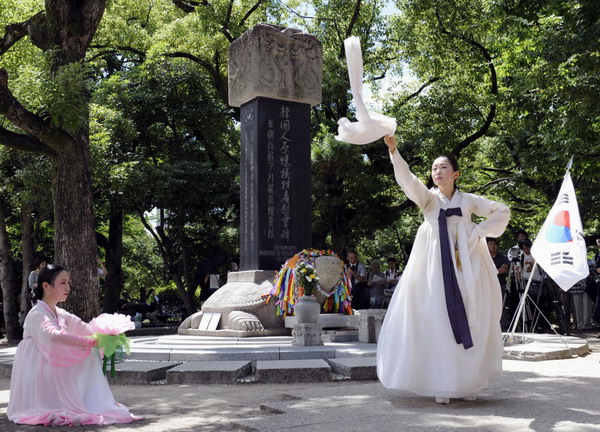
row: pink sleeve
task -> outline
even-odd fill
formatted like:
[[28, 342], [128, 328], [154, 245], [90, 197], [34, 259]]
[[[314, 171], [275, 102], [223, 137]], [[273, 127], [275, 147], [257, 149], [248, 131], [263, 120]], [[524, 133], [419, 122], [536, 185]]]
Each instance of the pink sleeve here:
[[67, 327], [66, 330], [67, 332], [75, 335], [84, 336], [88, 336], [92, 333], [89, 329], [87, 324], [81, 320], [78, 316], [69, 313], [61, 309], [61, 313], [64, 314], [65, 319], [65, 323]]
[[[81, 363], [89, 356], [91, 349], [96, 343], [95, 339], [71, 333], [68, 330], [68, 326], [64, 320], [60, 319], [58, 325], [45, 315], [41, 314], [37, 323], [32, 329], [32, 336], [36, 341], [44, 357], [54, 366], [69, 366]], [[64, 318], [63, 313], [58, 316]]]

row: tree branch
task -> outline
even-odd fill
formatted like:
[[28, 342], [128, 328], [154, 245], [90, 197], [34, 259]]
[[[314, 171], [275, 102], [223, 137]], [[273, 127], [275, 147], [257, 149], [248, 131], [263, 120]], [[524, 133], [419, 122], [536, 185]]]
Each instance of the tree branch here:
[[357, 0], [354, 6], [353, 13], [347, 28], [346, 31], [346, 38], [351, 36], [352, 34], [353, 29], [360, 15], [360, 11], [362, 3], [362, 1], [361, 0]]
[[188, 0], [172, 0], [173, 4], [178, 8], [183, 11], [187, 13], [192, 13], [195, 11], [195, 7], [198, 6], [207, 6], [208, 4], [207, 0], [200, 2], [199, 2]]
[[71, 141], [67, 133], [59, 129], [51, 127], [48, 122], [26, 109], [12, 94], [8, 86], [8, 72], [4, 69], [0, 69], [0, 114], [4, 115], [13, 125], [41, 141], [54, 149], [53, 142], [58, 145], [63, 144], [66, 140]]
[[505, 178], [501, 178], [490, 181], [486, 183], [471, 191], [471, 193], [475, 193], [480, 190], [485, 189], [492, 185], [508, 181], [512, 180], [511, 179], [510, 177], [503, 177]]
[[97, 49], [108, 49], [96, 54], [86, 61], [90, 62], [97, 58], [107, 54], [113, 54], [119, 52], [130, 52], [139, 56], [142, 63], [146, 57], [146, 52], [129, 46], [118, 46], [112, 47], [108, 45], [90, 45], [90, 48]]
[[15, 133], [0, 126], [0, 144], [15, 150], [38, 153], [43, 153], [53, 157], [56, 156], [56, 151], [41, 141], [28, 135]]
[[164, 56], [172, 58], [186, 58], [198, 64], [206, 70], [211, 77], [216, 88], [220, 96], [225, 104], [228, 105], [228, 92], [227, 83], [221, 75], [218, 66], [220, 64], [219, 59], [219, 52], [217, 51], [214, 59], [216, 66], [192, 54], [184, 52], [179, 52], [165, 53]]
[[435, 78], [431, 78], [426, 82], [420, 86], [418, 90], [407, 96], [400, 104], [400, 106], [402, 106], [409, 102], [412, 99], [418, 96], [424, 89], [433, 84], [441, 79], [440, 77], [433, 77]]
[[158, 248], [164, 263], [169, 268], [170, 262], [168, 256], [162, 241], [158, 234], [148, 222], [145, 216], [143, 211], [138, 210], [138, 214], [142, 223], [146, 229], [156, 241]]
[[[490, 93], [495, 97], [498, 93], [497, 75], [494, 64], [491, 56], [485, 47], [470, 37], [463, 35], [454, 35], [444, 27], [442, 20], [439, 14], [439, 11], [436, 7], [435, 12], [442, 34], [464, 41], [481, 54], [487, 62], [490, 73]], [[482, 126], [475, 132], [460, 142], [451, 152], [453, 155], [458, 156], [462, 150], [472, 143], [486, 134], [494, 120], [496, 112], [496, 103], [492, 102], [490, 105], [489, 111]]]
[[241, 27], [245, 24], [246, 20], [250, 18], [250, 16], [266, 1], [264, 0], [258, 0], [246, 13], [243, 18], [242, 18], [238, 24], [239, 27]]
[[346, 29], [345, 36], [342, 38], [341, 49], [339, 56], [340, 59], [344, 58], [345, 53], [345, 49], [343, 41], [352, 35], [352, 32], [360, 14], [360, 10], [362, 2], [361, 0], [357, 0], [354, 6], [353, 10], [353, 14]]
[[48, 50], [51, 46], [48, 35], [47, 24], [45, 12], [41, 11], [31, 17], [27, 20], [20, 23], [16, 23], [5, 26], [5, 34], [0, 41], [0, 56], [6, 52], [17, 42], [25, 36], [29, 36], [32, 43], [36, 46], [44, 51]]

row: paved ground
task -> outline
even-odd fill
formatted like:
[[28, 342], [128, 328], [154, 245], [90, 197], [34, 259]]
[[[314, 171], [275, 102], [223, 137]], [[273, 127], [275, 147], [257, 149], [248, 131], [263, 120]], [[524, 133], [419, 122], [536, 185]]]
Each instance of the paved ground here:
[[[595, 338], [596, 334], [578, 335], [587, 338], [593, 353], [581, 358], [535, 362], [504, 360], [504, 375], [491, 380], [490, 388], [480, 393], [478, 401], [470, 402], [455, 400], [448, 406], [436, 405], [432, 399], [383, 388], [378, 381], [331, 382], [311, 384], [170, 385], [112, 386], [116, 399], [128, 405], [135, 414], [144, 416], [145, 420], [133, 424], [102, 427], [78, 427], [79, 431], [237, 431], [296, 431], [300, 432], [371, 431], [536, 431], [579, 432], [600, 431], [600, 339]], [[41, 428], [15, 425], [7, 420], [5, 413], [9, 394], [9, 380], [0, 378], [0, 432], [39, 430]], [[74, 430], [66, 427], [55, 427], [51, 431]]]

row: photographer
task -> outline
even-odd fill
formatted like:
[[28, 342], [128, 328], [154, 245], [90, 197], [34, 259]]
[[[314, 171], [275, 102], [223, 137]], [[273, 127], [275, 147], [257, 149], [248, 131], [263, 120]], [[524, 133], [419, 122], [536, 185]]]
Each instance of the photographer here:
[[515, 237], [517, 244], [510, 248], [507, 253], [507, 257], [509, 261], [513, 261], [516, 259], [521, 257], [521, 251], [520, 242], [529, 238], [528, 234], [524, 229], [520, 229], [515, 232]]
[[[526, 289], [527, 285], [529, 284], [529, 289], [528, 293], [529, 297], [535, 304], [544, 317], [548, 317], [548, 309], [546, 306], [546, 288], [543, 283], [543, 275], [540, 267], [535, 265], [535, 260], [531, 253], [532, 242], [528, 239], [518, 242], [522, 252], [520, 257], [519, 264], [515, 271], [517, 278], [521, 278], [522, 282], [522, 290]], [[549, 326], [545, 319], [537, 319], [537, 332], [549, 330]], [[535, 311], [531, 310], [536, 316]]]
[[351, 282], [352, 304], [352, 309], [365, 309], [369, 308], [370, 297], [369, 292], [369, 288], [367, 284], [367, 271], [365, 266], [358, 261], [358, 255], [356, 251], [350, 249], [347, 253], [347, 262], [345, 265], [345, 271]]
[[510, 316], [506, 301], [507, 294], [506, 290], [507, 282], [507, 278], [510, 266], [510, 262], [506, 256], [498, 252], [499, 246], [497, 239], [489, 237], [486, 240], [489, 252], [492, 259], [497, 270], [498, 274], [497, 274], [500, 285], [503, 302], [503, 309], [501, 319], [501, 326], [502, 330], [507, 330], [510, 323]]

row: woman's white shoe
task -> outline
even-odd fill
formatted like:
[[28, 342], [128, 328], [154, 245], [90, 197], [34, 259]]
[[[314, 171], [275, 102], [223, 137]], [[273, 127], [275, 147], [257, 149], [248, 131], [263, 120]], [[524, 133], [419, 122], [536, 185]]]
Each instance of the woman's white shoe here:
[[448, 405], [450, 402], [450, 398], [444, 397], [435, 397], [435, 401], [436, 403], [441, 404]]
[[463, 396], [463, 400], [468, 401], [476, 401], [477, 399], [475, 393], [468, 395], [464, 397]]

